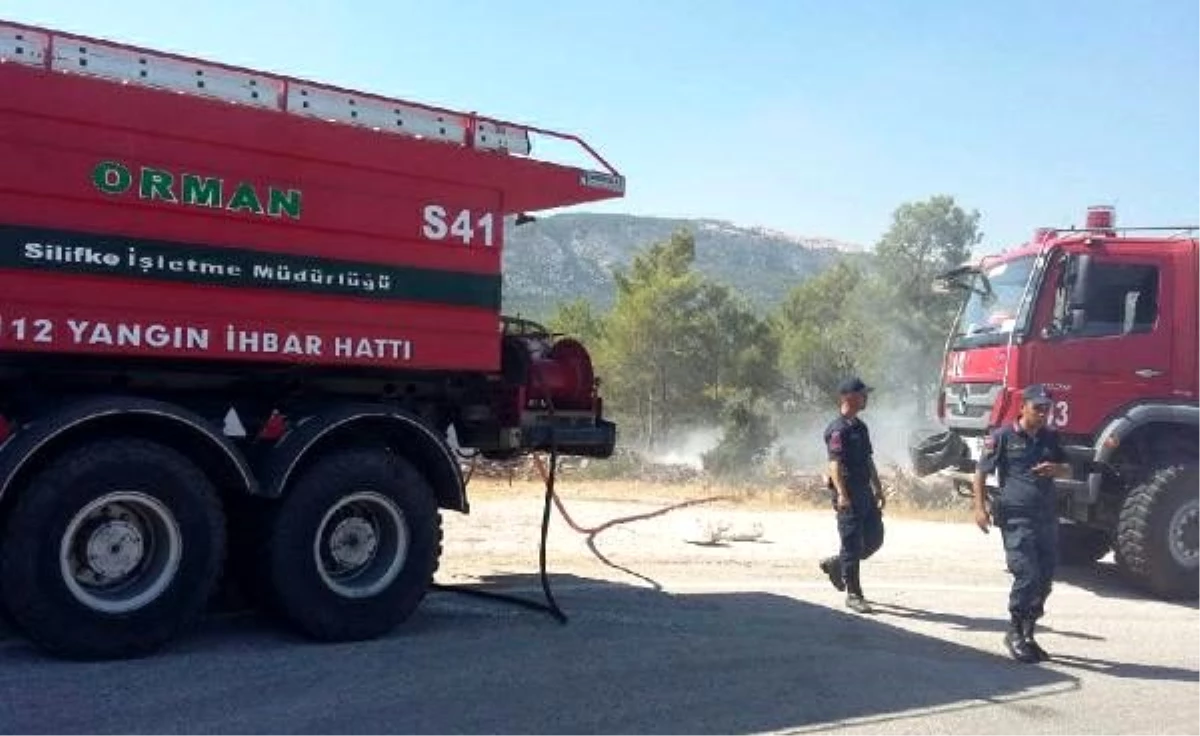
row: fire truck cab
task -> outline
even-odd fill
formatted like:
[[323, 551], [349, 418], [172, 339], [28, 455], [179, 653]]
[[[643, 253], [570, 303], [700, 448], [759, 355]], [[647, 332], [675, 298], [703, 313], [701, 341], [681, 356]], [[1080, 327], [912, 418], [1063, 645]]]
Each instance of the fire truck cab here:
[[912, 444], [909, 454], [918, 475], [938, 473], [953, 480], [959, 491], [968, 493], [985, 435], [1017, 417], [1024, 385], [1046, 383], [1055, 397], [1049, 421], [1061, 434], [1074, 470], [1073, 477], [1058, 481], [1062, 558], [1066, 563], [1096, 561], [1112, 550], [1122, 572], [1143, 588], [1162, 597], [1195, 596], [1197, 588], [1198, 481], [1197, 240], [1195, 228], [1117, 228], [1112, 207], [1091, 207], [1083, 229], [1038, 229], [1029, 243], [941, 275], [940, 289], [962, 289], [966, 296], [946, 342], [937, 411], [945, 431]]

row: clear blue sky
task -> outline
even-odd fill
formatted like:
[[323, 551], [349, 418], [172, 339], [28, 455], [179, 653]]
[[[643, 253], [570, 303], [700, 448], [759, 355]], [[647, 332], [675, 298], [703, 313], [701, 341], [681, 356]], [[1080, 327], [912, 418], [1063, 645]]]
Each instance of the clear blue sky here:
[[118, 3], [11, 0], [0, 4], [0, 17], [233, 63], [579, 133], [628, 176], [628, 197], [597, 209], [659, 215], [702, 216], [873, 245], [899, 203], [943, 192], [982, 212], [986, 251], [1024, 239], [1035, 226], [1078, 224], [1088, 203], [1116, 204], [1121, 224], [1184, 224], [1200, 220], [1200, 59], [1196, 0], [1075, 0], [811, 2], [807, 0], [532, 0], [436, 2], [223, 0], [183, 3], [122, 0]]

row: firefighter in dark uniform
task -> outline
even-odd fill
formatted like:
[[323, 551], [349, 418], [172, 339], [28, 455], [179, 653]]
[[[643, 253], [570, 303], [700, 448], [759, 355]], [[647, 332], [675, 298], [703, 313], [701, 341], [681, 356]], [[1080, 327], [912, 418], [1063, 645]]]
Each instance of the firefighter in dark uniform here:
[[860, 577], [860, 562], [869, 558], [881, 548], [884, 536], [882, 510], [886, 502], [873, 459], [873, 451], [868, 428], [858, 414], [866, 408], [871, 388], [856, 377], [845, 380], [839, 387], [840, 413], [826, 428], [824, 437], [829, 463], [828, 484], [837, 520], [837, 527], [841, 542], [840, 554], [822, 560], [819, 566], [837, 590], [847, 592], [846, 606], [859, 613], [872, 613], [872, 608], [864, 597]]
[[[1058, 520], [1053, 478], [1069, 476], [1071, 471], [1057, 433], [1046, 424], [1053, 397], [1043, 385], [1030, 385], [1023, 390], [1019, 418], [1011, 424], [994, 430], [986, 439], [973, 484], [976, 523], [986, 534], [992, 524], [1000, 528], [1008, 567], [1013, 579], [1009, 600], [1010, 624], [1004, 640], [1011, 655], [1020, 662], [1031, 663], [1050, 659], [1034, 638], [1035, 623], [1044, 615], [1044, 607], [1051, 590], [1058, 554]], [[985, 495], [985, 478], [994, 471], [997, 475], [999, 489], [989, 505]]]

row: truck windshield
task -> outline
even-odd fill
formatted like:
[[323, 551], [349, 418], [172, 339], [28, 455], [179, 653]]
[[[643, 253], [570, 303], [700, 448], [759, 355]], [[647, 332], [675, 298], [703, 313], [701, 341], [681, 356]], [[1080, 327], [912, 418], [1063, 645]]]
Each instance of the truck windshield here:
[[952, 344], [954, 348], [975, 347], [1005, 343], [1019, 322], [1023, 296], [1034, 264], [1034, 256], [1029, 256], [995, 265], [982, 274], [975, 274], [966, 303], [955, 326]]

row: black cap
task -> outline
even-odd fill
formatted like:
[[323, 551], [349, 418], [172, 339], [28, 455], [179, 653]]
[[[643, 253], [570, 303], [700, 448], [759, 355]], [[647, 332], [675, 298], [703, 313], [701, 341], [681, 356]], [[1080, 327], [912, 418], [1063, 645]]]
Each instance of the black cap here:
[[839, 394], [843, 395], [851, 393], [868, 393], [872, 391], [872, 387], [868, 386], [858, 377], [852, 377], [845, 380], [839, 385], [838, 390]]
[[1048, 404], [1052, 403], [1052, 396], [1046, 387], [1042, 384], [1034, 384], [1028, 386], [1023, 390], [1022, 395], [1023, 400], [1039, 404]]

